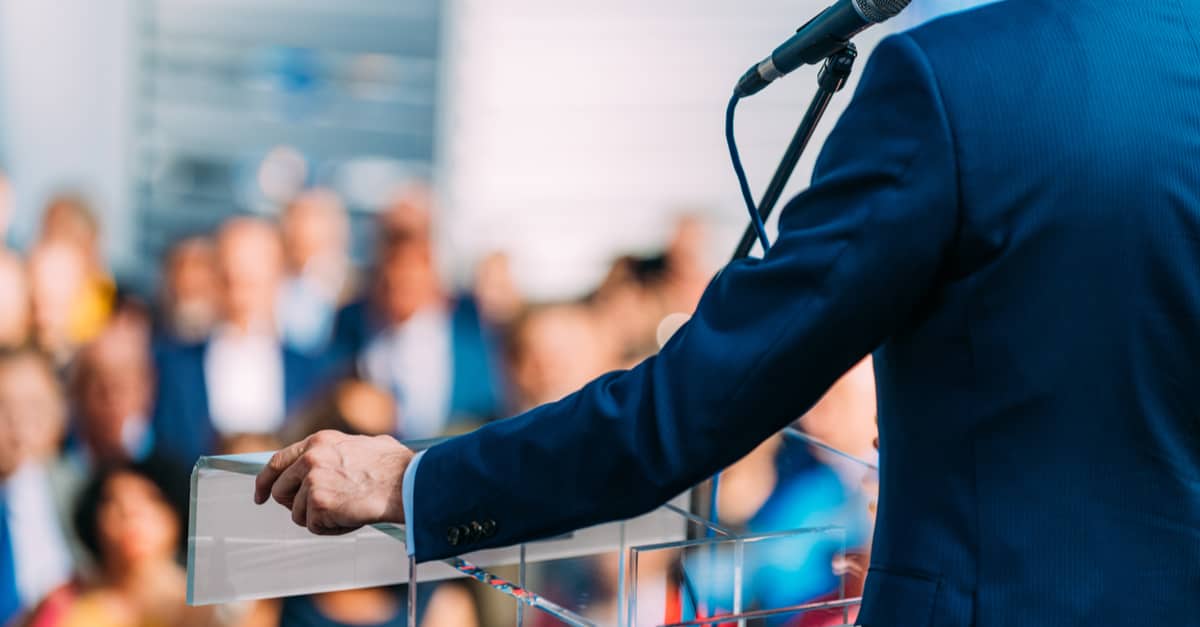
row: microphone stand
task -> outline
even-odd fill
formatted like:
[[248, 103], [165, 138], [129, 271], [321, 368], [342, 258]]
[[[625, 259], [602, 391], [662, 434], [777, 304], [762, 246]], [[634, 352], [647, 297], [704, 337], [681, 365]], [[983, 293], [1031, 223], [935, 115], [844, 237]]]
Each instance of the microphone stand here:
[[[857, 50], [853, 43], [848, 43], [845, 47], [831, 54], [825, 61], [818, 75], [818, 89], [758, 205], [758, 210], [765, 223], [780, 198], [785, 187], [834, 95], [844, 87], [852, 71], [857, 55]], [[705, 517], [712, 507], [712, 479], [707, 479], [692, 489], [690, 503], [691, 512]], [[746, 229], [730, 261], [736, 261], [746, 258], [757, 240], [754, 224], [750, 224]], [[694, 539], [702, 536], [706, 530], [693, 527], [688, 536]]]
[[[825, 61], [818, 75], [818, 89], [758, 205], [760, 215], [765, 223], [776, 205], [802, 154], [811, 139], [816, 127], [824, 115], [833, 96], [844, 87], [852, 71], [858, 52], [852, 42], [845, 47], [829, 56]], [[732, 257], [733, 262], [747, 257], [756, 240], [755, 228], [751, 224], [745, 231]]]

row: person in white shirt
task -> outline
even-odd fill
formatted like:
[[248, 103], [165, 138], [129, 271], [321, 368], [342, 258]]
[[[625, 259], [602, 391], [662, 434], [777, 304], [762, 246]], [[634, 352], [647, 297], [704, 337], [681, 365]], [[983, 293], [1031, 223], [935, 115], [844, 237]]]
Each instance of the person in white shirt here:
[[204, 362], [204, 372], [211, 416], [217, 431], [222, 434], [265, 432], [274, 431], [282, 425], [285, 416], [282, 346], [275, 324], [275, 299], [283, 274], [281, 241], [274, 227], [267, 222], [251, 218], [238, 218], [227, 223], [218, 234], [217, 254], [224, 306], [223, 317], [210, 339]]
[[159, 387], [153, 421], [156, 450], [189, 468], [198, 456], [218, 450], [220, 440], [236, 434], [275, 433], [284, 425], [286, 417], [307, 398], [318, 392], [323, 372], [320, 361], [290, 350], [280, 338], [276, 323], [277, 294], [283, 277], [283, 255], [279, 236], [273, 224], [257, 218], [241, 217], [227, 222], [218, 233], [216, 251], [222, 303], [221, 317], [207, 341], [199, 345], [177, 344], [158, 347]]
[[402, 193], [379, 217], [380, 244], [376, 257], [375, 280], [368, 300], [350, 305], [340, 315], [342, 325], [357, 312], [361, 344], [350, 348], [362, 376], [377, 387], [391, 392], [398, 406], [398, 436], [415, 439], [433, 437], [483, 422], [495, 415], [499, 402], [498, 378], [491, 340], [473, 300], [451, 296], [443, 285], [436, 266], [429, 193], [421, 186]]
[[31, 350], [21, 349], [0, 353], [0, 515], [0, 549], [9, 559], [0, 560], [0, 624], [12, 617], [11, 612], [32, 607], [46, 594], [67, 580], [72, 574], [74, 563], [68, 541], [66, 503], [74, 496], [61, 493], [66, 487], [53, 480], [57, 451], [65, 430], [66, 408], [54, 371], [47, 358]]

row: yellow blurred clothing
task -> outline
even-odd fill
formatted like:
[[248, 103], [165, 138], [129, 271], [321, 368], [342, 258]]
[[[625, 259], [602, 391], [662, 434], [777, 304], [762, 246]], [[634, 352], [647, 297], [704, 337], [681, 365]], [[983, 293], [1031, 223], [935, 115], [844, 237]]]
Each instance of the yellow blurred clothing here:
[[97, 336], [106, 326], [115, 306], [116, 288], [115, 283], [106, 275], [98, 273], [90, 277], [83, 286], [71, 312], [68, 329], [69, 340], [77, 345], [89, 342]]

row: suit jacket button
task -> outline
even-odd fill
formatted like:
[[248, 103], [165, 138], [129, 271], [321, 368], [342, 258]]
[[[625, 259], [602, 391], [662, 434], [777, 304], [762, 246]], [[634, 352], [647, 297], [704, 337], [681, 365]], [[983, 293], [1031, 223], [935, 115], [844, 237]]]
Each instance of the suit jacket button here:
[[482, 522], [482, 532], [484, 536], [489, 538], [495, 535], [497, 526], [494, 520], [489, 519]]
[[455, 526], [448, 529], [446, 541], [451, 546], [457, 546], [462, 540], [460, 527]]
[[470, 525], [470, 536], [473, 541], [479, 541], [485, 537], [483, 525], [477, 521], [472, 521]]

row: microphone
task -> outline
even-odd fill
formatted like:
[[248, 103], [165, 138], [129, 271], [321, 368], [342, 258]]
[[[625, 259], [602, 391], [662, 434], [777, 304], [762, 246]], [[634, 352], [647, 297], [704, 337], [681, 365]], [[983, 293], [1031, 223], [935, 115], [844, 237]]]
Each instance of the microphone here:
[[804, 65], [819, 63], [848, 44], [850, 39], [870, 26], [887, 20], [901, 12], [912, 0], [839, 0], [836, 4], [829, 7], [799, 29], [794, 35], [773, 51], [771, 55], [748, 70], [739, 80], [734, 92], [736, 97], [744, 97], [755, 94], [777, 79]]

